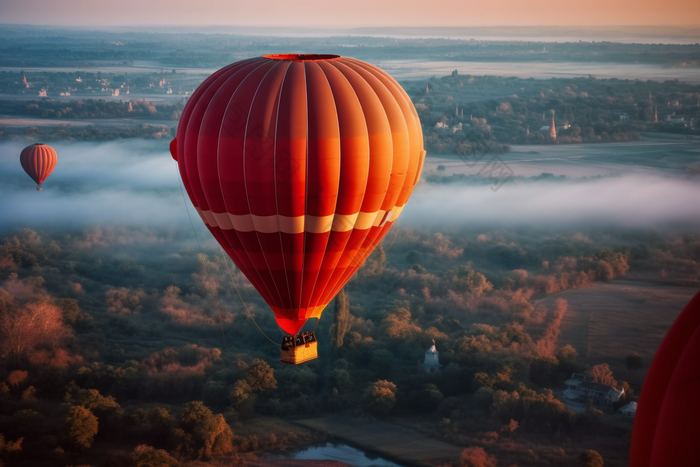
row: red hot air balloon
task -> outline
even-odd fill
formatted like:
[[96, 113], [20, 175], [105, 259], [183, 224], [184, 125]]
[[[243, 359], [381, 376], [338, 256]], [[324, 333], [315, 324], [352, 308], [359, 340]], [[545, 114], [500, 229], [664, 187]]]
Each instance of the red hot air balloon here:
[[[379, 68], [355, 59], [331, 55], [285, 55], [268, 55], [231, 64], [208, 77], [191, 96], [182, 113], [172, 151], [190, 199], [215, 238], [270, 306], [282, 331], [294, 336], [309, 318], [319, 318], [323, 310], [367, 258], [399, 216], [420, 176], [425, 155], [419, 119], [411, 100], [397, 82]], [[283, 361], [298, 363], [299, 359], [285, 358], [283, 350]], [[294, 347], [294, 337], [284, 337]]]
[[170, 144], [169, 147], [171, 154], [174, 160], [177, 161], [177, 140], [175, 139], [173, 139]]
[[633, 429], [630, 454], [629, 467], [700, 466], [700, 292], [688, 304], [677, 318], [658, 349], [646, 376], [638, 403]]
[[51, 147], [41, 143], [36, 143], [23, 149], [20, 156], [20, 161], [22, 166], [25, 171], [37, 184], [37, 190], [42, 191], [42, 184], [54, 170], [57, 162], [57, 152]]

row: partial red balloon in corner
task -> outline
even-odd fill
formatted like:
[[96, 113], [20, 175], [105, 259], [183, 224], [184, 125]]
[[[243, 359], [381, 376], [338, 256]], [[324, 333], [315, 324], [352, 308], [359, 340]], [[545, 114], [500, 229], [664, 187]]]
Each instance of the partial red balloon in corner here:
[[636, 411], [632, 435], [629, 467], [700, 466], [700, 291], [688, 304], [677, 318], [658, 349], [645, 378]]

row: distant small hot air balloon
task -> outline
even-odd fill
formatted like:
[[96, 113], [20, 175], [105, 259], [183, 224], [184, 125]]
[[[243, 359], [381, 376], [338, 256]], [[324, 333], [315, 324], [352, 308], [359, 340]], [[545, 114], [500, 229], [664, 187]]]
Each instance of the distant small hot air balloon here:
[[282, 347], [282, 361], [296, 364], [316, 357], [316, 338], [308, 333], [294, 338], [309, 318], [320, 318], [322, 311], [374, 250], [401, 212], [420, 177], [425, 155], [420, 122], [410, 98], [396, 81], [379, 68], [355, 59], [331, 55], [268, 55], [235, 63], [215, 72], [199, 86], [185, 106], [178, 127], [177, 136], [169, 148], [178, 165], [188, 195], [210, 231], [273, 310], [279, 327], [286, 333]]
[[45, 144], [37, 143], [23, 149], [20, 156], [20, 161], [22, 166], [25, 171], [37, 184], [37, 192], [42, 190], [42, 184], [54, 170], [57, 162], [57, 153], [53, 148]]
[[175, 139], [173, 139], [170, 144], [169, 147], [171, 154], [174, 160], [177, 161], [177, 140]]

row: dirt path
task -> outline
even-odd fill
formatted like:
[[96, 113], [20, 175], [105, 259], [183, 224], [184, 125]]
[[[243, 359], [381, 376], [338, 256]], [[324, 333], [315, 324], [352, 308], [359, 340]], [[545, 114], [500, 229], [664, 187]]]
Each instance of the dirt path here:
[[300, 420], [296, 421], [299, 425], [322, 432], [362, 449], [373, 452], [395, 462], [408, 466], [433, 466], [458, 459], [461, 454], [462, 448], [428, 437], [418, 432], [388, 423], [379, 421], [362, 421], [349, 418], [328, 416], [328, 417]]

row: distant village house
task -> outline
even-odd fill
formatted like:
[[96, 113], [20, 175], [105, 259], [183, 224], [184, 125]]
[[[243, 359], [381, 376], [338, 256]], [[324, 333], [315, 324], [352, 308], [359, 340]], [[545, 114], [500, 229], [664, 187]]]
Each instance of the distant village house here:
[[565, 383], [567, 388], [564, 392], [564, 396], [571, 400], [581, 401], [592, 400], [594, 404], [602, 405], [614, 403], [624, 395], [624, 390], [620, 390], [610, 385], [596, 383], [592, 377], [574, 373]]
[[618, 409], [618, 413], [626, 417], [633, 418], [635, 416], [637, 408], [637, 402], [633, 401]]

